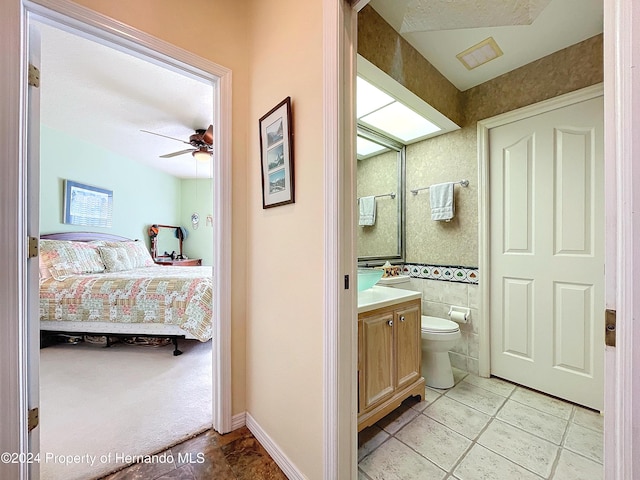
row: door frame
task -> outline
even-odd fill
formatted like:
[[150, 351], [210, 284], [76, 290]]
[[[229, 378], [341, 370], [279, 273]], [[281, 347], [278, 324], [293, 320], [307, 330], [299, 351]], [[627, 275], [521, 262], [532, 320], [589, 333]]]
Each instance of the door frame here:
[[606, 233], [606, 308], [617, 310], [616, 347], [606, 347], [605, 390], [605, 478], [619, 480], [640, 478], [640, 384], [637, 380], [640, 376], [640, 311], [640, 241], [640, 167], [640, 77], [636, 69], [640, 61], [640, 43], [637, 38], [640, 33], [640, 4], [635, 0], [605, 0], [604, 19], [605, 133]]
[[[640, 64], [640, 49], [633, 45], [633, 32], [640, 32], [640, 5], [631, 0], [604, 0], [605, 174], [606, 245], [605, 298], [606, 308], [618, 308], [618, 332], [624, 332], [624, 343], [619, 340], [617, 348], [607, 347], [605, 354], [605, 478], [609, 480], [624, 480], [640, 476], [640, 455], [632, 455], [640, 442], [640, 434], [634, 432], [634, 426], [640, 427], [640, 386], [631, 380], [640, 373], [640, 350], [632, 347], [640, 343], [640, 322], [632, 322], [633, 317], [640, 315], [640, 296], [634, 297], [633, 272], [640, 272], [640, 247], [633, 244], [633, 230], [640, 230], [640, 188], [634, 194], [633, 185], [640, 185], [640, 169], [633, 170], [633, 156], [640, 157], [640, 126], [640, 75], [634, 75], [634, 65]], [[340, 318], [348, 318], [348, 306], [334, 303], [339, 301], [329, 291], [339, 292], [340, 274], [347, 271], [344, 261], [354, 244], [355, 229], [339, 231], [337, 219], [333, 225], [325, 223], [328, 247], [325, 302], [327, 306], [325, 334], [325, 390], [328, 395], [325, 410], [325, 479], [356, 478], [357, 456], [351, 455], [351, 468], [345, 467], [337, 449], [339, 444], [347, 446], [348, 429], [339, 428], [348, 418], [343, 409], [350, 407], [353, 393], [339, 379], [347, 375], [357, 352], [357, 345], [338, 337]], [[356, 49], [357, 30], [355, 18], [347, 35], [338, 35], [344, 24], [327, 22], [325, 17], [325, 32], [339, 39], [337, 60], [342, 60], [345, 54]], [[340, 178], [338, 153], [328, 141], [331, 135], [325, 135], [327, 162], [336, 164], [325, 178], [325, 189], [332, 191]], [[325, 126], [336, 127], [347, 120], [344, 112], [325, 103]], [[341, 200], [336, 203], [326, 203], [327, 212], [335, 218], [351, 213], [352, 205]], [[335, 43], [325, 40], [325, 71], [336, 58]], [[325, 92], [346, 87], [325, 74]], [[363, 8], [369, 0], [351, 0], [355, 13]], [[483, 224], [483, 210], [479, 208], [480, 228]], [[338, 476], [336, 472], [349, 472], [347, 477]], [[622, 179], [626, 180], [619, 190], [616, 185]], [[484, 366], [485, 376], [489, 371], [488, 360]], [[328, 99], [337, 99], [339, 94], [333, 93]], [[353, 442], [355, 433], [352, 427], [350, 436]], [[352, 308], [356, 296], [351, 293]], [[331, 234], [338, 235], [337, 243]], [[479, 207], [483, 199], [479, 193]]]
[[[634, 295], [634, 289], [640, 289], [640, 246], [637, 240], [640, 234], [640, 188], [632, 188], [640, 184], [640, 169], [632, 166], [640, 157], [640, 77], [637, 73], [637, 67], [640, 63], [640, 48], [633, 41], [640, 31], [640, 3], [629, 0], [603, 0], [604, 6], [605, 202], [605, 223], [606, 227], [605, 248], [605, 302], [607, 308], [618, 309], [617, 322], [617, 346], [605, 348], [605, 399], [604, 460], [605, 480], [624, 480], [640, 477], [640, 434], [633, 429], [640, 430], [640, 384], [632, 380], [640, 377], [640, 349], [633, 346], [640, 344], [640, 322], [633, 320], [640, 316], [640, 295]], [[332, 348], [325, 351], [325, 366], [338, 365], [338, 371], [346, 375], [348, 361], [355, 353], [349, 343], [340, 344], [333, 331], [325, 328], [325, 340]], [[345, 254], [340, 245], [353, 246], [355, 232], [341, 231], [342, 238], [327, 259], [327, 267], [335, 259]], [[337, 395], [336, 404], [349, 404], [348, 390], [338, 389], [337, 374], [327, 391]], [[342, 51], [355, 49], [357, 32], [354, 28], [349, 36], [341, 39]], [[350, 210], [351, 205], [338, 203], [337, 210], [328, 208], [328, 212], [337, 216]], [[330, 458], [337, 446], [337, 442], [330, 442], [324, 459]], [[485, 222], [480, 204], [483, 200], [479, 193], [479, 211], [480, 233]], [[367, 4], [369, 0], [352, 0], [358, 11]], [[338, 469], [325, 469], [325, 479], [343, 478], [327, 474]], [[325, 440], [335, 438], [326, 434], [332, 427], [325, 423]], [[337, 415], [326, 415], [325, 422], [337, 420]], [[345, 117], [338, 115], [332, 118], [336, 124]], [[352, 461], [352, 471], [356, 469], [357, 460], [357, 456]], [[328, 317], [326, 323], [337, 322], [337, 318]], [[333, 87], [325, 77], [325, 89]], [[488, 360], [484, 367], [487, 376], [489, 367]], [[333, 112], [330, 108], [325, 107], [325, 114]]]
[[[478, 150], [478, 172], [479, 178], [478, 187], [479, 239], [479, 271], [483, 274], [490, 271], [491, 265], [490, 197], [489, 152], [489, 133], [491, 129], [561, 108], [602, 96], [604, 92], [604, 83], [594, 85], [547, 100], [486, 119], [478, 122], [477, 128]], [[479, 339], [479, 376], [490, 377], [491, 337], [490, 327], [491, 287], [488, 277], [483, 277], [479, 283], [480, 313], [480, 319], [478, 331]]]
[[[324, 281], [323, 375], [324, 403], [323, 408], [324, 466], [323, 479], [328, 480], [357, 479], [357, 321], [357, 299], [355, 289], [356, 259], [355, 240], [356, 236], [355, 169], [355, 141], [356, 137], [355, 104], [357, 22], [357, 13], [369, 0], [323, 0], [323, 74], [324, 156], [325, 160], [324, 179], [324, 202], [325, 206], [324, 227], [324, 254], [325, 258]], [[352, 279], [350, 288], [346, 288], [346, 276]]]
[[[231, 70], [131, 27], [122, 24], [108, 17], [65, 0], [25, 0], [24, 4], [26, 12], [67, 27], [80, 34], [84, 32], [106, 45], [121, 49], [171, 70], [199, 77], [211, 82], [213, 90], [213, 114], [214, 136], [217, 140], [214, 146], [213, 167], [214, 196], [213, 201], [213, 272], [231, 271], [231, 113]], [[231, 401], [231, 345], [230, 336], [231, 300], [230, 277], [222, 274], [213, 284], [214, 293], [213, 318], [218, 320], [213, 325], [212, 372], [213, 426], [219, 433], [226, 433], [232, 430]]]
[[[218, 85], [214, 90], [214, 135], [217, 139], [214, 157], [214, 272], [231, 271], [231, 99], [232, 77], [230, 70], [86, 8], [66, 0], [3, 0], [0, 22], [0, 40], [6, 52], [0, 57], [0, 80], [4, 93], [0, 98], [0, 157], [3, 163], [3, 173], [0, 177], [2, 200], [0, 255], [3, 259], [3, 274], [0, 278], [0, 317], [3, 322], [3, 333], [0, 337], [0, 403], [3, 407], [0, 411], [0, 451], [26, 454], [29, 450], [29, 434], [27, 430], [29, 341], [26, 305], [29, 288], [38, 288], [27, 283], [27, 217], [29, 205], [27, 201], [27, 80], [28, 16], [32, 14], [81, 30], [166, 65], [205, 78]], [[213, 427], [222, 433], [232, 430], [231, 375], [231, 288], [229, 276], [223, 275], [214, 284], [214, 326], [212, 366], [213, 370]], [[3, 478], [29, 478], [28, 463], [1, 463], [0, 474]]]
[[[632, 320], [640, 314], [640, 295], [634, 295], [634, 283], [640, 283], [640, 246], [637, 239], [640, 228], [640, 188], [632, 188], [640, 184], [640, 168], [633, 169], [634, 158], [640, 164], [640, 117], [640, 99], [640, 76], [636, 72], [640, 59], [640, 50], [633, 48], [633, 38], [640, 33], [640, 4], [631, 0], [604, 0], [604, 78], [605, 136], [605, 223], [606, 227], [605, 248], [605, 302], [607, 308], [618, 309], [617, 322], [617, 347], [606, 347], [605, 358], [605, 476], [606, 480], [623, 480], [640, 477], [640, 457], [637, 453], [640, 445], [640, 384], [632, 380], [640, 377], [640, 350], [632, 346], [640, 344], [640, 323]], [[350, 354], [346, 347], [340, 347], [336, 359]], [[356, 43], [355, 36], [343, 39], [354, 49]], [[488, 358], [482, 367], [481, 373], [489, 374]], [[349, 210], [350, 204], [343, 204], [335, 214]], [[479, 213], [483, 196], [479, 193]], [[479, 223], [485, 222], [480, 212]], [[367, 0], [353, 2], [366, 4]], [[486, 247], [480, 244], [480, 253]], [[479, 182], [480, 188], [487, 188]]]

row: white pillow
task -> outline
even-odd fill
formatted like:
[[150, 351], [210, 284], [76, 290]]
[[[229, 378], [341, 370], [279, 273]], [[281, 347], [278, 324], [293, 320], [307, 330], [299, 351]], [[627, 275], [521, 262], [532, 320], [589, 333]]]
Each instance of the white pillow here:
[[131, 270], [133, 267], [126, 249], [121, 247], [109, 247], [101, 246], [97, 247], [101, 257], [106, 267], [106, 272], [114, 272], [126, 270]]
[[109, 247], [124, 248], [126, 251], [132, 266], [131, 268], [138, 268], [142, 267], [155, 266], [155, 264], [148, 249], [147, 249], [143, 241], [126, 241], [122, 242], [106, 242], [104, 245]]

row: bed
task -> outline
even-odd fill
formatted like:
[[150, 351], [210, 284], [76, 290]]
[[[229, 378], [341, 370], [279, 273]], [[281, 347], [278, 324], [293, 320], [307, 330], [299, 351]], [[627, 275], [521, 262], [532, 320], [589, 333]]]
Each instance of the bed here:
[[168, 337], [174, 341], [174, 355], [179, 355], [178, 338], [187, 338], [208, 341], [212, 334], [212, 267], [159, 266], [155, 264], [144, 243], [115, 235], [85, 232], [67, 232], [42, 235], [40, 245], [40, 328], [42, 332], [105, 336]]

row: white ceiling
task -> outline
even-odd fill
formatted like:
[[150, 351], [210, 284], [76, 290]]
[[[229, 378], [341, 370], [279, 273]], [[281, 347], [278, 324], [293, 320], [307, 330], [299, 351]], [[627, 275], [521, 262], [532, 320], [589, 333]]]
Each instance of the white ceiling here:
[[[452, 83], [459, 89], [463, 91], [557, 51], [603, 32], [603, 0], [371, 0], [370, 5], [405, 39]], [[457, 54], [489, 37], [493, 37], [502, 50], [504, 55], [472, 70], [467, 70], [457, 58]]]
[[136, 161], [152, 166], [180, 178], [194, 178], [211, 176], [211, 165], [199, 163], [189, 153], [164, 160], [158, 156], [192, 147], [179, 141], [141, 132], [147, 130], [186, 141], [198, 129], [206, 129], [213, 121], [213, 88], [211, 84], [176, 72], [98, 43], [41, 23], [33, 22], [41, 36], [41, 123], [47, 126]]

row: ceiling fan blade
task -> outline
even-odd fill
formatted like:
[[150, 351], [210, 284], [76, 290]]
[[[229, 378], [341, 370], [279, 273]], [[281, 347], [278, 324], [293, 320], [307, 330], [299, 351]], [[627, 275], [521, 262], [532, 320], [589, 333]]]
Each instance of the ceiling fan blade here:
[[162, 155], [158, 158], [169, 158], [192, 152], [196, 150], [197, 149], [186, 149], [184, 150], [175, 152], [163, 155]]
[[213, 142], [213, 127], [211, 124], [203, 135], [202, 140], [207, 144], [211, 146]]
[[168, 136], [153, 132], [145, 130], [139, 130], [142, 132], [167, 138], [181, 142], [181, 143], [190, 144], [189, 142], [183, 140]]

